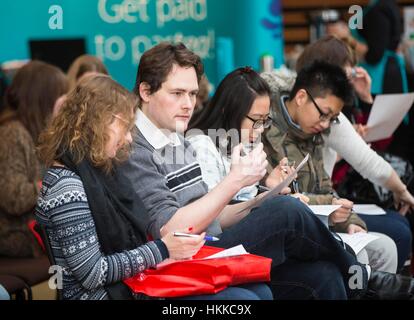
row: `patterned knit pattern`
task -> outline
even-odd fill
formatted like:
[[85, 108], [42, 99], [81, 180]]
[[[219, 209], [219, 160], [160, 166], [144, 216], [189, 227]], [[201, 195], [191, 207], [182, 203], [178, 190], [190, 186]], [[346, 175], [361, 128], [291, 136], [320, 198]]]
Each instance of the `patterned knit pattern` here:
[[78, 300], [104, 300], [109, 298], [105, 286], [127, 279], [161, 262], [163, 258], [155, 242], [150, 242], [135, 249], [105, 256], [101, 249], [94, 222], [82, 182], [79, 176], [69, 170], [61, 168], [50, 168], [45, 176], [36, 209], [36, 216], [38, 223], [45, 226], [51, 244], [53, 255], [58, 265], [63, 268], [63, 298]]

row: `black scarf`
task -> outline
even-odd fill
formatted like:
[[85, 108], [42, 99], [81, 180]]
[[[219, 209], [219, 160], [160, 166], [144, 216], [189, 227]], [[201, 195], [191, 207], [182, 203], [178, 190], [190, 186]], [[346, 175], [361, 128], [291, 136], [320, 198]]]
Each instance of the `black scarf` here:
[[[67, 151], [59, 160], [69, 169], [77, 174], [82, 180], [96, 229], [101, 248], [105, 255], [111, 255], [115, 253], [134, 249], [147, 242], [146, 233], [146, 229], [149, 220], [147, 212], [141, 200], [136, 194], [129, 179], [123, 175], [115, 168], [111, 174], [105, 174], [101, 169], [94, 167], [89, 161], [85, 160], [76, 165], [70, 155]], [[111, 299], [128, 299], [132, 298], [130, 291], [122, 282], [105, 287]]]

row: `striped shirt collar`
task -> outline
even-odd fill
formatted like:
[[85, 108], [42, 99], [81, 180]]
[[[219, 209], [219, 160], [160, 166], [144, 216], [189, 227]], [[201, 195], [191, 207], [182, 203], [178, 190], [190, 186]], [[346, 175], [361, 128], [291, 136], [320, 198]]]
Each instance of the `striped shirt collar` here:
[[140, 131], [147, 141], [151, 144], [154, 149], [161, 149], [167, 146], [167, 145], [171, 145], [176, 147], [181, 145], [181, 141], [178, 134], [174, 132], [168, 134], [165, 134], [167, 130], [164, 130], [164, 132], [154, 125], [148, 117], [138, 108], [137, 116], [136, 125]]

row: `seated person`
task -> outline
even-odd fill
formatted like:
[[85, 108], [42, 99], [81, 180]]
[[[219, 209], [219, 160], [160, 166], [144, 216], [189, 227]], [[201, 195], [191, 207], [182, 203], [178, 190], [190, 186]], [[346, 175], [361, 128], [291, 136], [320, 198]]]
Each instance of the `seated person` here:
[[[235, 205], [227, 205], [241, 188], [254, 184], [263, 178], [266, 173], [267, 162], [261, 143], [246, 156], [242, 156], [240, 146], [234, 148], [230, 173], [210, 192], [202, 179], [201, 170], [188, 141], [181, 136], [187, 128], [195, 106], [199, 82], [203, 72], [202, 60], [182, 44], [161, 43], [142, 55], [138, 71], [135, 92], [139, 98], [141, 107], [136, 123], [139, 131], [133, 141], [131, 156], [121, 169], [130, 179], [137, 194], [142, 200], [150, 215], [149, 231], [156, 239], [174, 230], [193, 226], [196, 233], [205, 231], [214, 236], [219, 236], [220, 241], [211, 245], [227, 248], [242, 243], [248, 252], [272, 258], [272, 288], [276, 298], [297, 299], [344, 299], [364, 296], [368, 288], [379, 298], [403, 297], [408, 298], [412, 297], [413, 284], [409, 278], [372, 270], [369, 266], [362, 266], [351, 253], [347, 252], [317, 217], [301, 202], [289, 196], [279, 196], [265, 202], [259, 207], [249, 210], [255, 200]], [[360, 270], [363, 281], [360, 289], [348, 286], [351, 265]], [[322, 269], [324, 275], [322, 282], [319, 276]]]
[[[270, 116], [270, 90], [265, 80], [253, 70], [247, 67], [238, 69], [228, 75], [220, 84], [209, 106], [187, 133], [188, 138], [197, 155], [197, 159], [201, 167], [203, 178], [207, 183], [211, 191], [230, 171], [231, 161], [228, 156], [231, 149], [223, 146], [234, 145], [234, 141], [228, 141], [225, 136], [220, 139], [216, 133], [220, 130], [227, 132], [235, 129], [241, 138], [243, 145], [254, 145], [259, 141], [264, 130], [270, 127], [272, 120]], [[370, 263], [373, 269], [395, 273], [397, 268], [397, 249], [392, 239], [380, 233], [375, 233], [380, 238], [368, 244], [358, 255], [358, 261], [366, 264]], [[365, 224], [354, 214], [347, 217], [348, 223], [341, 228], [337, 228], [336, 231], [353, 233], [359, 230], [357, 224], [364, 227], [363, 232], [366, 231]], [[282, 182], [284, 173], [281, 167], [287, 167], [279, 164], [270, 174], [264, 182], [271, 187]], [[259, 191], [256, 184], [240, 191], [248, 199], [253, 199]], [[330, 85], [338, 87], [342, 84], [336, 81], [334, 70], [326, 69], [317, 70], [321, 75], [329, 77], [328, 72], [332, 75]], [[337, 221], [338, 211], [330, 216], [332, 224]], [[293, 160], [300, 161], [299, 155]], [[279, 143], [284, 143], [283, 136]], [[286, 157], [280, 162], [286, 162]]]
[[[36, 209], [36, 216], [38, 223], [44, 226], [52, 248], [52, 253], [58, 265], [62, 267], [63, 285], [62, 291], [63, 299], [99, 300], [110, 299], [132, 299], [131, 292], [122, 281], [158, 264], [168, 258], [177, 260], [188, 259], [195, 255], [204, 243], [205, 232], [194, 238], [175, 237], [172, 232], [166, 233], [162, 238], [147, 242], [147, 213], [139, 198], [135, 194], [128, 179], [117, 171], [116, 164], [127, 157], [127, 146], [132, 141], [131, 132], [134, 124], [137, 98], [106, 75], [86, 76], [68, 96], [61, 111], [40, 138], [39, 155], [48, 168], [45, 177]], [[272, 299], [272, 294], [265, 284], [252, 284], [241, 287], [230, 287], [213, 296], [193, 297], [195, 299]], [[135, 298], [143, 298], [143, 295], [134, 295]]]
[[[332, 188], [330, 176], [336, 156], [335, 151], [348, 162], [364, 177], [387, 188], [393, 192], [395, 201], [402, 204], [399, 212], [404, 215], [410, 208], [414, 208], [414, 199], [391, 166], [371, 149], [352, 129], [350, 122], [341, 112], [338, 117], [339, 121], [317, 135], [324, 139], [317, 147], [322, 149], [321, 153], [322, 165], [320, 169], [325, 177], [330, 189]], [[362, 68], [355, 68], [355, 60], [349, 47], [337, 38], [330, 36], [321, 39], [305, 48], [298, 60], [297, 67], [298, 72], [318, 60], [323, 60], [341, 67], [346, 73], [359, 100], [359, 104], [372, 102], [370, 79], [366, 71]], [[398, 256], [398, 271], [402, 268], [411, 252], [411, 241], [412, 237], [409, 225], [405, 218], [393, 210], [386, 210], [388, 214], [381, 216], [375, 216], [359, 215], [370, 231], [382, 233], [393, 239], [397, 246]], [[275, 72], [261, 74], [269, 85], [272, 92], [273, 103], [272, 114], [278, 114], [282, 95], [288, 96], [292, 89], [296, 78], [288, 77], [282, 77]], [[279, 146], [280, 141], [273, 132], [274, 125], [265, 134], [265, 140], [269, 141], [269, 145], [274, 144], [274, 148], [267, 148], [268, 156], [272, 158], [275, 151]], [[277, 119], [278, 125], [282, 125], [283, 117]], [[273, 165], [277, 164], [277, 159], [270, 161]], [[310, 108], [317, 110], [311, 103]], [[350, 104], [355, 105], [354, 98]]]
[[39, 193], [38, 184], [42, 177], [42, 170], [37, 157], [35, 148], [40, 132], [44, 129], [51, 117], [56, 100], [67, 91], [67, 80], [65, 74], [57, 67], [38, 61], [32, 61], [18, 70], [6, 94], [6, 108], [0, 115], [0, 204], [0, 256], [28, 258], [42, 256], [43, 252], [28, 227], [27, 223], [35, 218], [33, 213]]

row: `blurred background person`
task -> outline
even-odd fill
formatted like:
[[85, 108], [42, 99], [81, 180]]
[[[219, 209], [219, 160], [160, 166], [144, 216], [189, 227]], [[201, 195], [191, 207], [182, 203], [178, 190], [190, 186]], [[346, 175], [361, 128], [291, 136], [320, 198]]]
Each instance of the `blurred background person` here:
[[108, 71], [106, 67], [103, 63], [98, 57], [91, 55], [86, 54], [80, 56], [73, 62], [69, 68], [67, 73], [69, 84], [69, 90], [72, 90], [74, 88], [81, 77], [87, 74], [92, 74], [97, 73], [102, 74], [109, 75]]
[[45, 127], [51, 117], [56, 100], [67, 92], [68, 85], [66, 76], [59, 68], [39, 61], [32, 61], [18, 71], [6, 93], [5, 102], [5, 108], [0, 115], [0, 166], [0, 256], [17, 257], [35, 257], [41, 254], [40, 248], [28, 228], [27, 223], [34, 218], [33, 212], [38, 196], [39, 189], [38, 184], [42, 177], [42, 170], [35, 152], [35, 148], [40, 133]]

